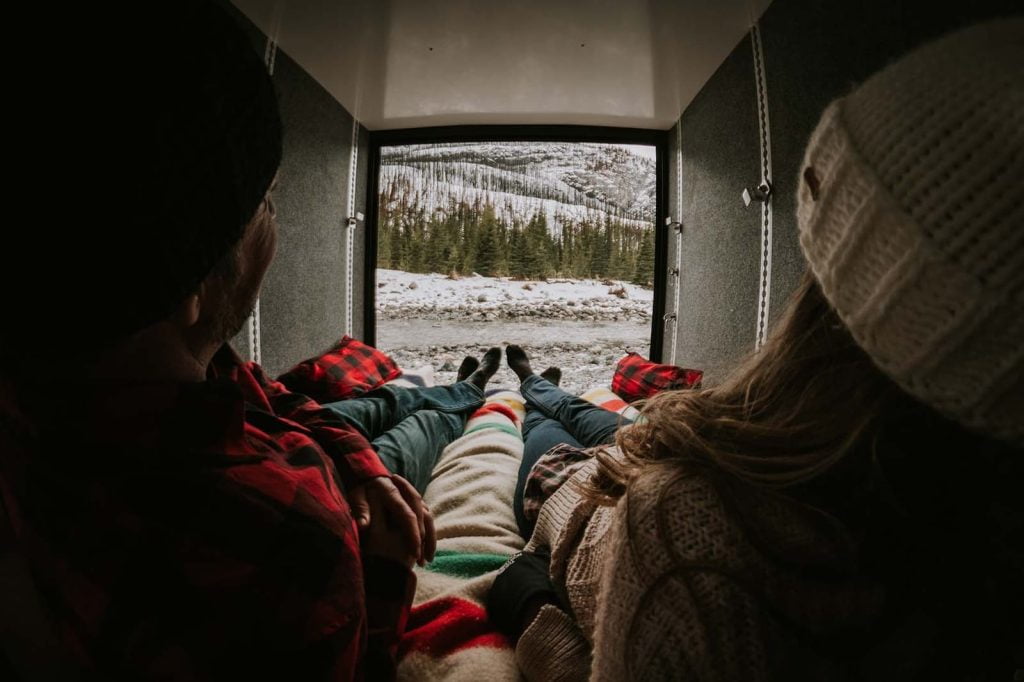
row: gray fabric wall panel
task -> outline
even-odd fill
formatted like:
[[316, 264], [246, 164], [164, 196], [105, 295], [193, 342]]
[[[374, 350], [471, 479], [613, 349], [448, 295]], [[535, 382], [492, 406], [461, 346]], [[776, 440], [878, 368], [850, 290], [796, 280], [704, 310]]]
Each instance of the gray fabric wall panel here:
[[775, 322], [804, 271], [805, 261], [799, 246], [795, 218], [795, 197], [803, 152], [811, 132], [821, 113], [830, 101], [850, 89], [851, 85], [874, 71], [899, 50], [896, 3], [879, 0], [867, 0], [859, 4], [823, 3], [812, 0], [782, 0], [774, 3], [760, 20], [764, 48], [772, 142], [773, 184], [773, 271], [769, 320]]
[[850, 91], [854, 86], [916, 46], [946, 32], [976, 22], [1021, 11], [1020, 0], [982, 0], [936, 6], [933, 0], [864, 0], [858, 3], [822, 2], [818, 0], [775, 0], [759, 22], [764, 45], [771, 126], [774, 197], [773, 269], [770, 317], [773, 322], [782, 311], [787, 297], [795, 287], [804, 268], [795, 226], [795, 194], [804, 148], [822, 111], [830, 101]]
[[[280, 49], [275, 58], [273, 78], [278, 94], [284, 129], [284, 145], [280, 187], [276, 193], [279, 227], [276, 257], [263, 283], [260, 302], [262, 364], [272, 376], [327, 347], [345, 332], [345, 220], [348, 216], [348, 196], [352, 127], [352, 115]], [[231, 4], [223, 0], [220, 4], [243, 25], [259, 55], [263, 56], [267, 37]], [[360, 153], [355, 197], [358, 210], [365, 211], [366, 154]], [[252, 357], [251, 328], [248, 324], [231, 342], [243, 359]], [[355, 272], [353, 324], [361, 327], [360, 301], [361, 273]], [[357, 227], [355, 263], [361, 265], [361, 242], [364, 230]], [[360, 141], [365, 146], [366, 131], [360, 126]]]
[[285, 134], [280, 187], [277, 194], [279, 228], [277, 254], [264, 283], [261, 295], [262, 339], [262, 364], [272, 375], [285, 370], [296, 362], [324, 349], [343, 334], [345, 319], [345, 267], [344, 238], [351, 141], [352, 117], [318, 84], [286, 55], [278, 52], [273, 80], [278, 89]]
[[686, 110], [681, 118], [683, 159], [683, 223], [680, 313], [676, 364], [704, 369], [707, 384], [717, 383], [738, 358], [753, 349], [757, 315], [757, 298], [760, 267], [760, 205], [744, 206], [740, 197], [744, 187], [756, 186], [760, 178], [758, 134], [752, 52], [748, 38], [743, 40]]
[[[676, 363], [707, 369], [708, 383], [716, 383], [741, 354], [753, 348], [757, 310], [760, 236], [756, 204], [745, 210], [739, 198], [743, 187], [755, 186], [760, 176], [757, 159], [759, 145], [751, 39], [743, 39], [682, 115], [684, 237], [681, 282], [681, 302]], [[1021, 13], [1019, 0], [981, 0], [938, 9], [932, 0], [867, 0], [856, 4], [810, 0], [775, 0], [759, 22], [765, 60], [766, 84], [772, 148], [773, 216], [769, 321], [776, 322], [805, 268], [795, 225], [795, 194], [804, 149], [819, 116], [828, 103], [912, 48], [946, 32], [991, 18]], [[676, 217], [674, 159], [671, 155], [669, 213]], [[668, 268], [674, 267], [674, 253], [669, 253]], [[672, 152], [677, 145], [673, 129]]]

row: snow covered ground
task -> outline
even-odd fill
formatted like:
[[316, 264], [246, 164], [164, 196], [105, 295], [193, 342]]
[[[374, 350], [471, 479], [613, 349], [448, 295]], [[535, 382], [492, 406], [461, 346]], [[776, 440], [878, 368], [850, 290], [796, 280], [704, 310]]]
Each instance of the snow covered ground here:
[[[453, 382], [458, 364], [464, 355], [479, 355], [490, 346], [517, 342], [529, 351], [536, 372], [554, 364], [563, 368], [562, 386], [574, 393], [599, 385], [608, 386], [616, 362], [628, 349], [646, 355], [649, 347], [653, 290], [622, 282], [582, 280], [519, 281], [475, 275], [455, 280], [439, 274], [415, 274], [392, 270], [377, 269], [377, 346], [391, 354], [402, 368], [411, 369], [431, 365], [438, 383]], [[516, 385], [515, 376], [504, 366], [492, 384]]]
[[439, 274], [415, 274], [395, 270], [377, 269], [376, 303], [379, 319], [501, 320], [519, 320], [532, 318], [592, 321], [613, 321], [626, 320], [649, 323], [654, 291], [631, 284], [615, 281], [576, 280], [520, 281], [503, 278], [484, 277], [477, 275], [455, 279]]

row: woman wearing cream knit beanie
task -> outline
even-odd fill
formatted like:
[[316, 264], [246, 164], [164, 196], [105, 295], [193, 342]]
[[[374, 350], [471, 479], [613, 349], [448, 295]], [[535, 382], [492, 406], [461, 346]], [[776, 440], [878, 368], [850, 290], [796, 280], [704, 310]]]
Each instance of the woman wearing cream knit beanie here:
[[[1024, 50], [1024, 18], [966, 28], [917, 50], [881, 71], [827, 108], [811, 138], [800, 173], [798, 227], [809, 270], [764, 345], [718, 384], [697, 390], [661, 392], [643, 405], [644, 422], [618, 429], [616, 448], [588, 452], [592, 457], [546, 499], [525, 552], [550, 557], [549, 577], [557, 598], [518, 615], [516, 656], [527, 679], [876, 680], [1007, 680], [1024, 667], [1024, 456]], [[514, 572], [506, 570], [495, 582], [506, 590]]]
[[799, 241], [823, 292], [853, 336], [881, 370], [913, 396], [968, 427], [1019, 443], [1024, 442], [1024, 18], [982, 25], [937, 41], [875, 75], [851, 94], [828, 106], [806, 150], [798, 206]]

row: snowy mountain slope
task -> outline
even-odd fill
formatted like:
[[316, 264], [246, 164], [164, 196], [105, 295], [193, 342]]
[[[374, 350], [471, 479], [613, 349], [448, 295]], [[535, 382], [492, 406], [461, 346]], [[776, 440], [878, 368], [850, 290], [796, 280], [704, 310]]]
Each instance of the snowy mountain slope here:
[[446, 211], [453, 203], [481, 201], [494, 205], [499, 217], [509, 222], [526, 219], [535, 212], [542, 211], [547, 215], [549, 228], [557, 232], [562, 217], [569, 220], [603, 221], [606, 216], [637, 225], [653, 225], [655, 209], [655, 165], [649, 149], [618, 145], [574, 143], [509, 143], [463, 143], [397, 146], [382, 149], [380, 188], [387, 202], [408, 201], [424, 206], [428, 211]]
[[[525, 224], [534, 214], [543, 213], [550, 229], [556, 236], [565, 221], [587, 221], [600, 225], [612, 212], [589, 205], [512, 191], [504, 191], [495, 188], [503, 186], [494, 179], [502, 177], [502, 172], [478, 176], [480, 185], [461, 184], [457, 181], [431, 180], [430, 171], [412, 166], [392, 166], [386, 172], [382, 168], [382, 185], [386, 181], [394, 184], [411, 204], [424, 208], [427, 214], [449, 210], [454, 205], [462, 203], [472, 206], [477, 202], [494, 207], [496, 216], [506, 224]], [[619, 218], [619, 222], [635, 227], [651, 227], [651, 221], [639, 219]]]

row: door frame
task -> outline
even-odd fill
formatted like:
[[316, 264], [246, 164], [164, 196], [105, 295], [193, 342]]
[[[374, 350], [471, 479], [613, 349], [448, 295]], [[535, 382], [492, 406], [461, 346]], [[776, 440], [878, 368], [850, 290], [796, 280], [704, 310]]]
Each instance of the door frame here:
[[476, 125], [370, 131], [368, 143], [368, 177], [366, 203], [364, 280], [363, 285], [364, 341], [372, 346], [376, 344], [376, 270], [378, 239], [378, 194], [382, 147], [410, 144], [473, 142], [545, 142], [635, 144], [655, 146], [656, 152], [656, 191], [654, 288], [650, 348], [650, 360], [661, 363], [663, 352], [666, 295], [668, 244], [667, 207], [669, 131], [632, 128], [562, 125]]

